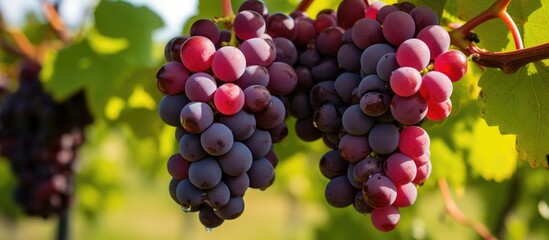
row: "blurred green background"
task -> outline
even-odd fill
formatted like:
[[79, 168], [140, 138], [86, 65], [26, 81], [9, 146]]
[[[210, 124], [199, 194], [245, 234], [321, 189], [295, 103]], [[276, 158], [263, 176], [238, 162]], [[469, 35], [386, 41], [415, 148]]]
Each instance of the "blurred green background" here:
[[[306, 143], [298, 140], [293, 131], [293, 121], [289, 119], [290, 137], [275, 148], [280, 160], [274, 185], [264, 191], [250, 189], [245, 195], [246, 209], [240, 218], [226, 222], [208, 233], [198, 221], [196, 213], [186, 214], [173, 202], [168, 193], [169, 174], [166, 170], [166, 162], [170, 155], [177, 151], [173, 128], [165, 125], [157, 117], [156, 106], [161, 96], [155, 85], [156, 70], [162, 65], [164, 44], [173, 36], [187, 33], [192, 21], [201, 18], [212, 18], [221, 15], [221, 1], [205, 0], [112, 1], [108, 0], [57, 0], [61, 17], [65, 20], [72, 42], [64, 46], [52, 34], [37, 0], [0, 0], [0, 10], [9, 28], [23, 31], [33, 43], [48, 42], [54, 43], [46, 51], [42, 78], [47, 88], [59, 100], [81, 89], [85, 89], [96, 122], [86, 130], [87, 141], [80, 151], [76, 173], [76, 202], [70, 213], [70, 235], [72, 239], [461, 239], [480, 239], [478, 234], [446, 214], [439, 183], [447, 182], [455, 203], [468, 218], [483, 224], [497, 237], [503, 239], [549, 239], [549, 173], [547, 169], [533, 168], [517, 159], [514, 135], [500, 135], [497, 127], [489, 127], [481, 117], [483, 105], [477, 99], [480, 90], [478, 83], [487, 70], [470, 63], [468, 75], [454, 86], [452, 100], [455, 108], [447, 121], [435, 123], [426, 122], [425, 127], [430, 132], [433, 172], [428, 182], [419, 189], [418, 201], [411, 207], [401, 210], [401, 221], [396, 230], [390, 233], [380, 233], [371, 226], [369, 217], [358, 214], [352, 207], [337, 209], [329, 206], [324, 199], [324, 188], [328, 181], [319, 173], [318, 160], [328, 150], [322, 142]], [[56, 233], [57, 218], [43, 219], [26, 217], [12, 199], [12, 191], [16, 183], [7, 163], [3, 158], [0, 162], [0, 239], [53, 239]], [[412, 1], [418, 5], [430, 5], [440, 13], [442, 26], [450, 23], [461, 23], [486, 9], [493, 1]], [[505, 26], [501, 21], [490, 21], [476, 29], [481, 39], [480, 46], [495, 51], [510, 49], [513, 45]], [[548, 13], [540, 1], [513, 1], [508, 10], [515, 20], [521, 20], [519, 28], [524, 35], [530, 14]], [[12, 78], [19, 59], [0, 49], [0, 75]], [[300, 1], [294, 0], [265, 0], [270, 12], [291, 12]], [[338, 0], [314, 1], [308, 11], [311, 17], [324, 8], [337, 9]], [[547, 36], [526, 42], [532, 44], [549, 41]], [[233, 8], [238, 10], [239, 1], [233, 1]]]

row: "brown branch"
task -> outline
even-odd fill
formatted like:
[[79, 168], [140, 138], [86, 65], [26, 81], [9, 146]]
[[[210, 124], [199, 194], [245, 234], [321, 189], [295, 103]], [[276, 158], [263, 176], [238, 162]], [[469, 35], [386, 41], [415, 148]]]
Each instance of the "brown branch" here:
[[[0, 12], [0, 47], [1, 47], [8, 52], [22, 57], [37, 62], [37, 49], [22, 32], [8, 29], [3, 19], [3, 17]], [[11, 41], [7, 40], [11, 38]]]
[[296, 8], [296, 11], [301, 11], [305, 12], [313, 2], [313, 0], [302, 0]]
[[482, 224], [474, 221], [466, 217], [461, 211], [453, 200], [448, 184], [446, 179], [443, 178], [438, 181], [438, 185], [443, 198], [446, 212], [452, 217], [459, 223], [466, 226], [471, 228], [480, 235], [483, 239], [488, 240], [496, 240], [497, 238], [491, 234], [491, 232]]
[[62, 41], [66, 44], [70, 43], [72, 41], [71, 40], [67, 32], [67, 31], [66, 27], [55, 6], [47, 0], [42, 0], [42, 8], [44, 12], [44, 14], [50, 26], [55, 33], [59, 38]]
[[472, 56], [472, 60], [481, 65], [487, 67], [500, 68], [505, 73], [511, 74], [515, 72], [526, 64], [547, 59], [549, 59], [549, 43], [545, 43], [537, 46], [525, 48], [507, 52], [489, 52], [479, 48], [472, 44], [465, 50]]

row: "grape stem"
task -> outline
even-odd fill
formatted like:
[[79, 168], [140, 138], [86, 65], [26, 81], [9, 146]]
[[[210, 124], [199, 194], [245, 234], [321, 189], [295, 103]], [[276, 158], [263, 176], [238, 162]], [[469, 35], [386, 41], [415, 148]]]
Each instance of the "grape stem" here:
[[47, 0], [42, 0], [42, 8], [47, 21], [54, 32], [63, 43], [67, 44], [71, 42], [71, 40], [67, 32], [67, 30], [64, 23], [57, 10], [54, 4], [51, 3]]
[[37, 53], [37, 49], [30, 41], [22, 32], [9, 29], [4, 22], [3, 17], [0, 12], [0, 47], [1, 47], [8, 52], [13, 53], [13, 54], [38, 63]]
[[222, 13], [224, 18], [231, 18], [235, 16], [231, 3], [231, 0], [222, 0]]
[[466, 217], [461, 211], [454, 201], [452, 197], [448, 183], [445, 178], [441, 178], [438, 182], [438, 184], [444, 203], [446, 213], [452, 217], [459, 223], [466, 226], [471, 228], [480, 235], [483, 239], [488, 240], [496, 240], [497, 238], [481, 223], [472, 220]]
[[296, 9], [296, 11], [301, 11], [305, 12], [313, 2], [313, 0], [302, 0], [299, 4]]
[[[471, 59], [480, 65], [486, 67], [499, 68], [504, 72], [510, 74], [514, 73], [523, 66], [529, 63], [538, 61], [549, 58], [549, 44], [543, 44], [531, 47], [524, 48], [520, 32], [511, 17], [506, 10], [512, 0], [498, 0], [487, 9], [461, 26], [449, 32], [452, 40], [452, 44], [456, 46], [466, 54], [471, 55]], [[471, 41], [468, 36], [474, 28], [487, 21], [494, 18], [498, 18], [502, 19], [509, 29], [512, 35], [515, 45], [516, 50], [505, 52], [491, 52], [480, 48]]]

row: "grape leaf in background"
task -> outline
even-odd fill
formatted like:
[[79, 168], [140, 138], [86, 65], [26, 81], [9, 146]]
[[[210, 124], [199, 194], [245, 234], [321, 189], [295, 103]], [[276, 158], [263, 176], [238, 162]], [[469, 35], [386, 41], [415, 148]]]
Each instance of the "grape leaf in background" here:
[[[90, 107], [95, 117], [103, 117], [105, 106], [111, 97], [119, 95], [123, 98], [132, 91], [123, 91], [136, 84], [136, 80], [125, 77], [138, 69], [154, 67], [157, 63], [152, 54], [152, 32], [163, 25], [159, 16], [149, 9], [144, 7], [137, 7], [125, 2], [103, 0], [97, 7], [95, 13], [95, 26], [85, 38], [61, 50], [53, 57], [44, 63], [46, 84], [47, 88], [52, 92], [56, 99], [63, 99], [80, 89], [86, 88]], [[140, 80], [151, 81], [150, 79], [141, 78]]]
[[[479, 85], [481, 89], [480, 99], [483, 105], [483, 116], [489, 125], [498, 125], [502, 134], [517, 134], [516, 146], [520, 160], [526, 160], [533, 167], [549, 167], [549, 68], [540, 62], [527, 65], [512, 75], [506, 74], [498, 70], [490, 69], [480, 78]], [[546, 5], [532, 12], [524, 26], [524, 41], [526, 47], [545, 42], [549, 39], [548, 30], [549, 7]]]
[[479, 84], [482, 89], [479, 97], [483, 104], [483, 116], [489, 125], [498, 125], [502, 134], [517, 134], [516, 148], [519, 153], [519, 159], [528, 161], [532, 167], [542, 166], [548, 168], [549, 143], [549, 68], [537, 63], [527, 65], [511, 76], [498, 70], [490, 69], [481, 77]]

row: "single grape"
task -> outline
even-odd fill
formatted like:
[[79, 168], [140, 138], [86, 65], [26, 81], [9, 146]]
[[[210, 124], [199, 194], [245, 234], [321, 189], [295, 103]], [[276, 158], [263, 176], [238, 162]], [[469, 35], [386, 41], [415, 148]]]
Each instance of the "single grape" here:
[[250, 183], [250, 188], [264, 190], [270, 186], [273, 183], [275, 175], [274, 168], [268, 160], [264, 158], [260, 158], [254, 160], [250, 168], [247, 173], [249, 177]]
[[387, 123], [378, 123], [373, 126], [368, 135], [368, 140], [371, 150], [379, 154], [385, 155], [391, 153], [397, 149], [399, 142], [399, 131], [397, 127], [393, 124]]
[[223, 224], [224, 220], [216, 215], [215, 210], [214, 212], [213, 208], [208, 206], [209, 207], [203, 207], [199, 212], [199, 220], [202, 225], [207, 228], [214, 228], [219, 226]]
[[360, 59], [362, 54], [362, 50], [351, 43], [346, 43], [348, 44], [343, 44], [339, 49], [337, 55], [337, 60], [341, 67], [347, 71], [356, 71], [360, 70]]
[[341, 126], [341, 117], [338, 113], [338, 111], [333, 104], [324, 104], [313, 113], [313, 123], [315, 127], [324, 132], [327, 133], [335, 132], [339, 130]]
[[367, 180], [363, 186], [362, 191], [365, 197], [367, 202], [372, 208], [377, 209], [387, 208], [393, 204], [396, 198], [396, 188], [392, 181], [388, 178], [380, 174], [374, 174]]
[[231, 176], [239, 176], [247, 172], [250, 168], [253, 160], [251, 152], [247, 146], [240, 142], [234, 142], [232, 147], [227, 153], [223, 155], [218, 157], [218, 161], [221, 168], [224, 173]]
[[400, 45], [405, 41], [411, 38], [415, 35], [416, 31], [416, 25], [411, 15], [405, 12], [401, 11], [396, 11], [387, 15], [384, 20], [382, 29], [383, 35], [388, 42], [396, 46]]
[[186, 105], [182, 108], [180, 115], [181, 126], [183, 126], [184, 130], [189, 133], [200, 133], [210, 126], [213, 122], [214, 114], [211, 108], [208, 104], [201, 102], [191, 102]]
[[417, 189], [413, 182], [412, 184], [412, 182], [405, 184], [396, 186], [397, 194], [397, 196], [394, 203], [392, 204], [396, 207], [400, 207], [398, 208], [407, 207], [413, 205], [417, 198]]
[[394, 71], [400, 67], [400, 66], [397, 61], [396, 57], [396, 53], [387, 53], [381, 57], [377, 63], [376, 68], [376, 72], [379, 78], [386, 82], [389, 82], [393, 72]]
[[207, 154], [202, 147], [200, 140], [200, 135], [194, 134], [185, 134], [180, 140], [178, 145], [179, 149], [179, 153], [187, 160], [192, 162], [197, 161], [207, 156]]
[[365, 183], [370, 177], [371, 176], [378, 173], [382, 173], [383, 169], [382, 168], [382, 162], [372, 157], [369, 156], [364, 159], [360, 161], [356, 164], [352, 174], [353, 174], [353, 176], [354, 180], [360, 183]]
[[161, 120], [168, 125], [176, 127], [181, 126], [180, 117], [180, 113], [182, 109], [186, 104], [190, 102], [190, 101], [185, 94], [179, 94], [177, 95], [167, 95], [162, 98], [159, 103], [158, 108], [158, 113]]
[[237, 37], [242, 40], [246, 40], [251, 38], [260, 37], [264, 33], [266, 26], [264, 18], [258, 12], [245, 10], [239, 12], [236, 16], [233, 22], [233, 29]]
[[236, 197], [231, 197], [228, 203], [224, 206], [214, 211], [216, 215], [222, 219], [229, 220], [238, 218], [243, 213], [244, 209], [244, 201], [241, 195]]
[[340, 25], [344, 28], [348, 28], [353, 27], [354, 24], [365, 17], [366, 6], [362, 0], [344, 0], [339, 3], [337, 10], [337, 18]]
[[361, 70], [366, 74], [372, 74], [376, 73], [377, 68], [377, 64], [384, 55], [388, 53], [394, 53], [395, 51], [392, 46], [384, 43], [377, 43], [372, 45], [365, 49], [361, 56], [360, 62], [361, 66]]
[[357, 190], [351, 184], [348, 179], [346, 175], [341, 175], [330, 180], [326, 187], [325, 192], [325, 197], [328, 203], [332, 206], [337, 208], [341, 208], [346, 207], [350, 205], [354, 202]]
[[268, 67], [268, 71], [270, 76], [270, 80], [267, 87], [272, 94], [278, 96], [282, 96], [290, 94], [295, 88], [297, 84], [297, 76], [292, 66], [282, 62], [274, 62]]
[[428, 133], [422, 128], [418, 126], [409, 126], [402, 129], [400, 133], [399, 144], [399, 150], [404, 154], [412, 158], [416, 158], [424, 154], [429, 150], [430, 144], [430, 139]]
[[400, 185], [408, 183], [412, 181], [415, 177], [417, 172], [417, 168], [414, 161], [406, 155], [401, 153], [394, 153], [389, 156], [385, 162], [384, 167], [384, 171], [388, 178], [396, 185]]
[[246, 89], [248, 87], [252, 85], [261, 85], [265, 87], [267, 87], [269, 82], [270, 77], [267, 68], [263, 66], [257, 65], [249, 65], [251, 66], [247, 66], [244, 72], [241, 77], [234, 82], [236, 84], [242, 89]]
[[315, 39], [317, 34], [315, 29], [314, 22], [315, 21], [309, 21], [308, 19], [304, 18], [297, 18], [295, 20], [296, 36], [294, 42], [296, 46], [301, 47], [308, 46], [306, 45], [314, 39]]
[[446, 119], [450, 114], [452, 109], [452, 103], [450, 98], [449, 98], [444, 101], [439, 103], [435, 102], [428, 102], [428, 108], [429, 108], [426, 116], [427, 118], [433, 121], [438, 121]]
[[467, 57], [461, 51], [455, 50], [449, 50], [442, 53], [436, 57], [434, 63], [434, 67], [435, 71], [441, 72], [448, 76], [449, 79], [453, 82], [460, 80], [466, 73], [468, 68], [467, 61]]
[[276, 50], [274, 44], [272, 46], [265, 40], [261, 38], [253, 38], [243, 41], [240, 46], [240, 50], [243, 54], [245, 56], [245, 60], [246, 66], [257, 65], [267, 67], [272, 64], [276, 57]]
[[397, 6], [393, 5], [386, 5], [379, 9], [379, 10], [377, 13], [376, 20], [381, 24], [382, 24], [386, 17], [391, 13], [396, 11], [400, 11], [400, 10]]
[[211, 67], [213, 58], [216, 51], [214, 43], [209, 39], [205, 37], [201, 36], [194, 36], [189, 38], [185, 41], [181, 47], [180, 58], [184, 66], [188, 69], [193, 72], [200, 72], [207, 71]]
[[320, 170], [323, 176], [329, 179], [331, 179], [341, 175], [345, 174], [349, 165], [349, 163], [341, 157], [338, 150], [331, 150], [323, 155], [319, 163]]
[[358, 104], [354, 104], [347, 108], [343, 114], [342, 119], [342, 125], [346, 132], [350, 134], [358, 136], [367, 134], [373, 126], [375, 122], [375, 120], [363, 112]]
[[320, 32], [316, 39], [316, 45], [319, 52], [327, 56], [336, 57], [338, 51], [341, 46], [341, 40], [345, 31], [339, 27], [329, 27]]
[[392, 72], [389, 81], [391, 88], [396, 95], [403, 97], [407, 97], [411, 96], [415, 94], [419, 91], [422, 81], [422, 77], [418, 70], [414, 68], [410, 67], [401, 67]]
[[272, 139], [268, 131], [263, 130], [259, 129], [256, 129], [252, 135], [247, 139], [242, 142], [250, 149], [254, 160], [255, 159], [261, 158], [264, 156], [269, 152], [272, 146]]
[[351, 33], [353, 43], [360, 49], [365, 49], [374, 44], [384, 42], [381, 24], [376, 21], [376, 20], [368, 18], [363, 18], [357, 21], [356, 21], [352, 28], [353, 29]]
[[418, 6], [411, 10], [409, 14], [412, 17], [415, 24], [416, 33], [418, 33], [423, 29], [428, 26], [434, 25], [438, 25], [439, 21], [437, 13], [431, 8], [427, 6]]
[[208, 19], [199, 19], [194, 22], [191, 26], [190, 31], [190, 35], [193, 36], [202, 36], [208, 38], [212, 43], [216, 43], [219, 41], [220, 37], [220, 33], [219, 29], [216, 24], [212, 21]]
[[208, 127], [205, 131], [201, 133], [200, 138], [200, 142], [204, 151], [211, 155], [216, 156], [220, 156], [227, 153], [231, 148], [234, 142], [232, 133], [230, 129], [224, 124], [215, 122]]
[[188, 70], [184, 65], [178, 62], [166, 62], [158, 71], [156, 76], [157, 82], [156, 80], [157, 88], [163, 93], [169, 95], [176, 95], [182, 93], [185, 89], [185, 84], [190, 74]]
[[355, 200], [353, 204], [354, 209], [358, 212], [364, 214], [368, 214], [372, 212], [373, 208], [369, 206], [364, 196], [361, 191], [357, 191], [356, 193]]
[[371, 74], [366, 76], [360, 81], [357, 91], [358, 89], [358, 94], [359, 99], [363, 97], [366, 93], [373, 92], [377, 92], [382, 93], [387, 91], [386, 83], [382, 80], [375, 74]]
[[303, 119], [312, 116], [313, 112], [309, 101], [309, 97], [307, 94], [302, 93], [295, 95], [291, 100], [288, 109], [290, 115], [299, 120], [299, 119]]
[[414, 68], [418, 71], [423, 70], [429, 64], [430, 58], [430, 52], [428, 46], [424, 42], [420, 40], [415, 38], [410, 38], [412, 39], [405, 40], [398, 48], [396, 52], [396, 57], [398, 64], [402, 67], [410, 67]]
[[219, 122], [227, 126], [231, 131], [233, 133], [234, 139], [240, 141], [246, 139], [252, 135], [256, 128], [256, 121], [254, 115], [251, 114], [242, 110], [231, 116], [223, 115], [219, 116]]
[[187, 179], [188, 177], [188, 173], [191, 162], [185, 159], [179, 153], [175, 153], [177, 154], [174, 154], [168, 159], [167, 166], [168, 173], [174, 178], [172, 179], [180, 180]]
[[231, 197], [243, 196], [248, 188], [249, 186], [249, 178], [247, 174], [243, 173], [242, 175], [238, 176], [230, 176], [224, 175], [223, 180], [228, 187], [230, 191], [231, 195]]
[[413, 125], [419, 123], [426, 115], [428, 108], [426, 100], [418, 93], [413, 95], [409, 97], [401, 97], [397, 95], [393, 96], [391, 100], [390, 109], [392, 114], [397, 121], [402, 124], [407, 125]]
[[433, 60], [442, 53], [447, 51], [450, 45], [451, 41], [450, 37], [447, 31], [442, 27], [438, 25], [432, 25], [424, 28], [418, 33], [417, 38], [422, 41], [428, 46], [430, 54], [430, 58]]
[[298, 53], [296, 48], [292, 42], [292, 41], [282, 37], [277, 37], [272, 39], [276, 49], [276, 56], [275, 61], [279, 62], [283, 62], [291, 66], [293, 66], [296, 62], [298, 57]]
[[394, 230], [400, 219], [400, 213], [398, 208], [394, 206], [390, 206], [386, 208], [373, 209], [371, 213], [371, 221], [375, 228], [382, 232], [386, 232]]
[[237, 85], [232, 83], [225, 83], [218, 88], [214, 94], [214, 105], [218, 111], [225, 115], [231, 115], [235, 114], [241, 110], [244, 105], [245, 97], [244, 93], [241, 88]]
[[244, 89], [245, 102], [244, 103], [244, 109], [252, 113], [257, 113], [261, 112], [271, 103], [272, 97], [269, 91], [266, 87], [259, 85], [252, 85]]
[[266, 32], [274, 38], [277, 37], [284, 37], [291, 40], [295, 39], [296, 33], [295, 22], [290, 16], [283, 13], [275, 13], [270, 15], [267, 21]]
[[295, 129], [296, 135], [302, 140], [307, 142], [311, 142], [316, 140], [322, 137], [322, 132], [315, 127], [314, 127], [313, 123], [312, 116], [301, 119], [296, 120]]
[[212, 188], [217, 185], [218, 185], [221, 180], [222, 176], [222, 172], [221, 168], [216, 160], [212, 158], [208, 157], [198, 161], [192, 162], [189, 168], [189, 179], [194, 187], [201, 189], [208, 189]]
[[342, 157], [347, 161], [351, 163], [356, 163], [363, 159], [371, 153], [371, 149], [369, 145], [368, 138], [367, 136], [354, 136], [349, 134], [345, 134], [341, 139], [339, 145], [339, 150]]
[[248, 0], [243, 2], [242, 2], [238, 10], [238, 12], [241, 12], [247, 10], [253, 11], [258, 13], [265, 19], [267, 19], [269, 14], [269, 12], [267, 6], [262, 1], [256, 0]]
[[220, 181], [216, 186], [210, 189], [206, 190], [206, 194], [203, 201], [209, 206], [215, 209], [217, 209], [227, 204], [230, 198], [230, 191], [227, 185], [222, 181]]
[[431, 161], [427, 161], [426, 163], [422, 165], [417, 167], [417, 172], [416, 176], [412, 182], [417, 185], [423, 185], [424, 183], [429, 177], [431, 173], [432, 169]]
[[244, 55], [238, 48], [230, 46], [226, 46], [217, 50], [214, 55], [212, 62], [212, 70], [215, 76], [219, 79], [225, 82], [233, 82], [242, 76], [245, 70], [246, 66], [246, 59]]
[[259, 128], [266, 129], [271, 129], [276, 127], [281, 124], [284, 120], [286, 115], [286, 109], [282, 101], [278, 97], [272, 96], [271, 99], [271, 103], [260, 113], [256, 114], [256, 123]]
[[451, 80], [444, 74], [440, 72], [435, 71], [431, 71], [423, 75], [422, 79], [422, 83], [419, 91], [425, 100], [429, 102], [442, 102], [449, 98], [453, 90], [453, 86]]
[[181, 181], [180, 181], [176, 189], [176, 196], [179, 202], [184, 208], [188, 208], [190, 211], [190, 208], [194, 208], [200, 205], [203, 201], [202, 197], [204, 192], [200, 189], [196, 188], [190, 180], [191, 179], [186, 179]]
[[384, 93], [374, 92], [367, 92], [360, 100], [360, 107], [365, 114], [371, 117], [377, 117], [382, 115], [389, 109], [389, 105], [391, 100], [388, 95]]
[[217, 90], [217, 84], [212, 76], [207, 73], [199, 72], [200, 73], [195, 73], [190, 76], [185, 84], [185, 92], [188, 98], [192, 101], [204, 102], [208, 102], [213, 99], [215, 91]]

